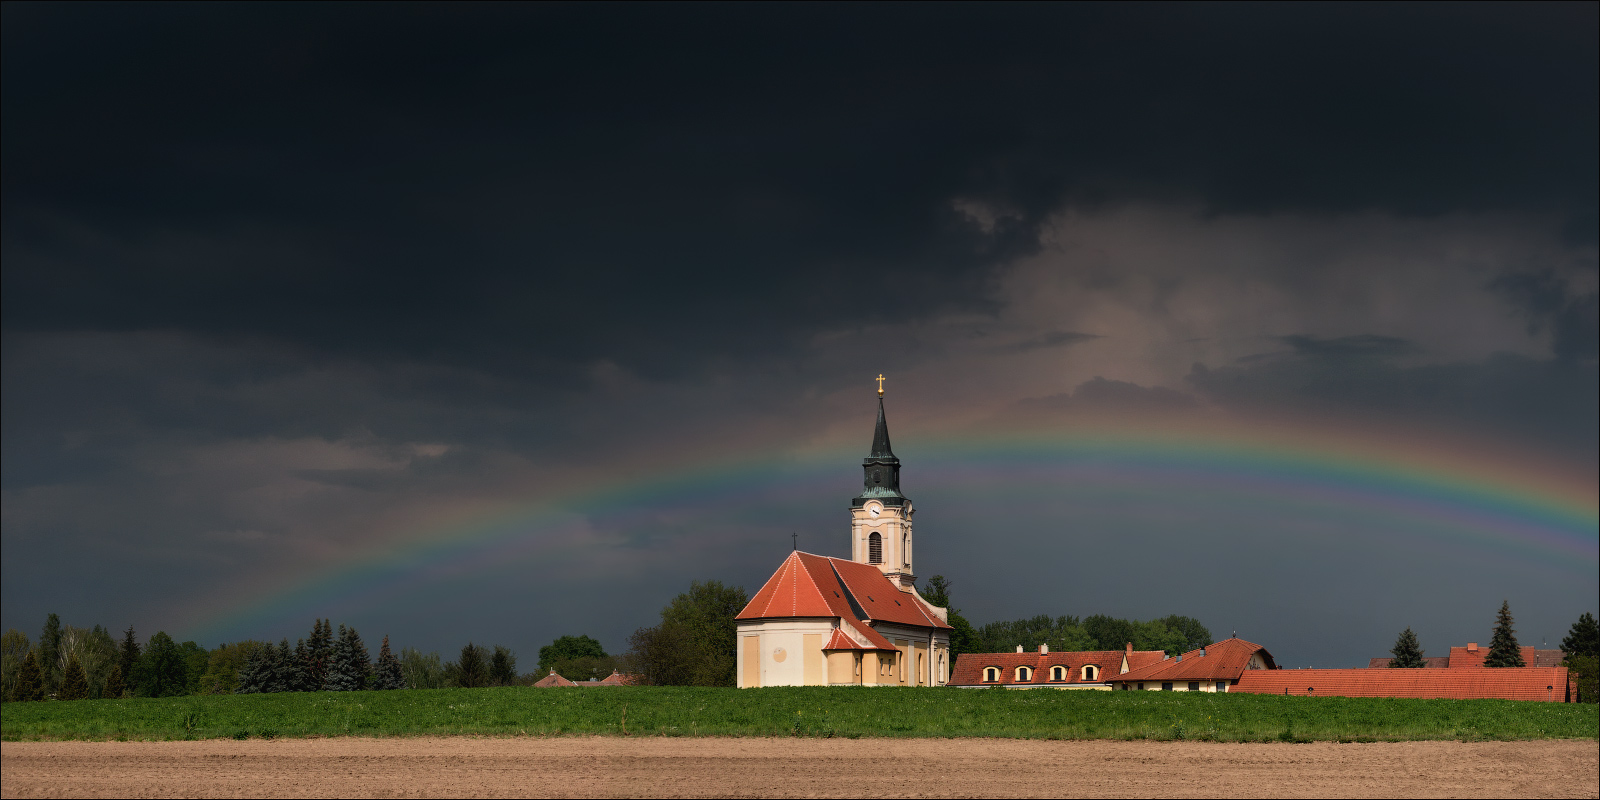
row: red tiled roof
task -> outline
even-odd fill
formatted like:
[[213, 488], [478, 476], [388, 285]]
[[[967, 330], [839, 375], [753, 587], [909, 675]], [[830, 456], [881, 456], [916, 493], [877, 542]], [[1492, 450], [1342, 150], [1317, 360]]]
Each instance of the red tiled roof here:
[[[860, 644], [853, 638], [844, 632], [843, 628], [835, 628], [828, 642], [823, 646], [822, 650], [862, 650], [893, 649], [891, 645], [886, 648], [874, 642], [872, 646]], [[882, 639], [881, 635], [876, 638]]]
[[[1424, 664], [1424, 668], [1446, 668], [1450, 666], [1450, 658], [1447, 656], [1427, 657], [1423, 657]], [[1392, 659], [1392, 655], [1385, 657], [1376, 657], [1369, 660], [1368, 669], [1380, 669], [1389, 668], [1389, 664]]]
[[635, 675], [621, 673], [615, 669], [609, 676], [601, 680], [595, 685], [608, 686], [629, 686], [637, 684], [637, 679]]
[[[1111, 650], [1107, 651], [1077, 651], [1042, 653], [1037, 652], [960, 654], [956, 660], [950, 682], [952, 686], [1006, 685], [1102, 685], [1118, 676], [1124, 655], [1129, 656], [1130, 668], [1135, 660], [1142, 662], [1159, 661], [1165, 654], [1161, 651], [1138, 651]], [[1034, 669], [1033, 680], [1024, 682], [1016, 682], [1016, 669], [1020, 666], [1028, 666]], [[1050, 681], [1050, 668], [1058, 665], [1067, 667], [1067, 681]], [[1093, 665], [1099, 668], [1099, 674], [1094, 681], [1081, 681], [1082, 669], [1086, 665]], [[984, 682], [983, 670], [989, 667], [1000, 667], [1000, 680], [996, 682]]]
[[[1532, 646], [1523, 646], [1518, 649], [1527, 667], [1555, 667], [1560, 666], [1565, 657], [1565, 653], [1558, 649], [1539, 649]], [[1489, 647], [1479, 646], [1475, 651], [1464, 647], [1454, 647], [1450, 649], [1449, 668], [1482, 668], [1489, 651]]]
[[1188, 652], [1177, 658], [1170, 658], [1112, 677], [1117, 681], [1196, 681], [1235, 680], [1247, 671], [1251, 656], [1260, 651], [1269, 670], [1278, 669], [1270, 654], [1261, 645], [1235, 638], [1212, 643], [1204, 648]]
[[833, 617], [856, 622], [858, 629], [866, 629], [867, 620], [949, 629], [949, 625], [937, 617], [929, 605], [914, 593], [900, 590], [876, 567], [845, 560], [795, 551], [790, 555], [735, 619], [753, 619], [807, 617]]
[[552, 671], [551, 673], [533, 684], [534, 687], [543, 688], [562, 686], [576, 686], [574, 682], [567, 679]]
[[1519, 700], [1566, 701], [1568, 676], [1566, 668], [1512, 668], [1454, 670], [1408, 669], [1322, 669], [1260, 670], [1248, 671], [1227, 691], [1234, 692], [1322, 696], [1476, 699], [1495, 698]]

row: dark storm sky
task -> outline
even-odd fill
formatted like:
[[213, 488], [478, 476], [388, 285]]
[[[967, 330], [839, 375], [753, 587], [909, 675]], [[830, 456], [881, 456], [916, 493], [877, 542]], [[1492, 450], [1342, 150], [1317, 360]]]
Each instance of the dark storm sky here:
[[[356, 562], [463, 510], [545, 496], [616, 468], [668, 474], [689, 460], [777, 455], [869, 435], [871, 376], [893, 375], [902, 450], [944, 428], [1026, 412], [1059, 424], [1090, 405], [1126, 418], [1178, 409], [1312, 426], [1327, 418], [1427, 430], [1441, 441], [1507, 448], [1580, 484], [1596, 472], [1597, 198], [1600, 194], [1597, 5], [1351, 5], [124, 5], [7, 3], [3, 11], [3, 625], [35, 632], [49, 610], [73, 624], [202, 630], [196, 611], [243, 584], [271, 597], [319, 563]], [[560, 633], [593, 633], [614, 649], [690, 579], [714, 578], [756, 589], [782, 553], [758, 547], [707, 565], [690, 536], [658, 549], [613, 546], [601, 535], [579, 552], [613, 577], [565, 584], [534, 548], [515, 583], [410, 584], [387, 611], [304, 604], [209, 634], [225, 638], [298, 636], [315, 614], [388, 630], [402, 644], [449, 651], [469, 636], [532, 651]], [[955, 562], [920, 567], [953, 576], [974, 621], [1042, 613], [1194, 614], [1225, 635], [1182, 587], [1140, 603], [1019, 595], [1001, 564]], [[1594, 577], [1561, 584], [1529, 571], [1431, 616], [1435, 648], [1483, 632], [1506, 596], [1528, 626], [1557, 630], [1593, 606]], [[1369, 629], [1305, 632], [1291, 609], [1251, 617], [1280, 660], [1356, 663], [1387, 649], [1408, 607], [1438, 594], [1439, 574], [1384, 594]], [[843, 552], [854, 461], [840, 462], [840, 489], [770, 526], [813, 530], [818, 552]], [[955, 492], [942, 505], [976, 528], [943, 536], [979, 536], [993, 494]], [[1303, 602], [1332, 606], [1352, 586], [1327, 584]], [[1074, 512], [1036, 509], [1038, 531]], [[529, 608], [556, 608], [562, 619], [530, 619]]]

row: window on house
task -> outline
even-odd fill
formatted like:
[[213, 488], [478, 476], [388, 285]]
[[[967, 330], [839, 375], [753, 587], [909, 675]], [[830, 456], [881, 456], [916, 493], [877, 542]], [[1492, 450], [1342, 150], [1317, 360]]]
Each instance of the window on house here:
[[1137, 688], [1141, 691], [1145, 690], [1145, 685], [1143, 682], [1139, 682]]
[[878, 532], [872, 532], [869, 537], [869, 563], [875, 564], [879, 564], [883, 563], [882, 545], [882, 538]]
[[1199, 691], [1200, 685], [1198, 681], [1191, 681], [1188, 685], [1189, 691]]
[[1217, 681], [1215, 684], [1215, 690], [1218, 692], [1226, 692], [1227, 682], [1225, 681]]
[[1086, 665], [1082, 671], [1082, 680], [1089, 681], [1094, 681], [1098, 679], [1098, 668], [1092, 665]]
[[1054, 666], [1051, 668], [1050, 681], [1062, 681], [1066, 680], [1066, 671], [1065, 667], [1059, 666]]
[[1000, 670], [996, 667], [990, 667], [984, 669], [984, 682], [996, 682], [1000, 680]]
[[1173, 691], [1173, 682], [1162, 682], [1162, 691]]
[[1018, 667], [1016, 671], [1016, 680], [1020, 682], [1027, 682], [1032, 680], [1032, 672], [1030, 668], [1023, 666], [1025, 667]]

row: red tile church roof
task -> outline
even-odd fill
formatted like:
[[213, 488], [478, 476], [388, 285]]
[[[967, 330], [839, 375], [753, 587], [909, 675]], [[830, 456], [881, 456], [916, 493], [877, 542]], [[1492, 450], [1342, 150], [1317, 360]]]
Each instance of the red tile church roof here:
[[876, 648], [892, 649], [892, 645], [867, 625], [867, 621], [882, 621], [914, 626], [950, 629], [949, 625], [936, 616], [931, 606], [911, 592], [902, 591], [874, 566], [796, 551], [790, 555], [737, 616], [739, 620], [807, 617], [840, 619]]
[[1527, 667], [1522, 668], [1450, 669], [1305, 669], [1247, 671], [1228, 692], [1323, 696], [1474, 699], [1493, 698], [1520, 700], [1567, 701], [1567, 668]]
[[552, 672], [532, 685], [537, 688], [545, 688], [563, 686], [575, 686], [576, 684], [572, 681], [567, 679], [552, 671]]
[[1277, 669], [1272, 657], [1261, 645], [1235, 638], [1213, 643], [1204, 648], [1190, 651], [1177, 658], [1171, 658], [1112, 677], [1116, 682], [1141, 681], [1198, 681], [1235, 680], [1248, 671], [1248, 664], [1252, 655], [1260, 651], [1269, 670]]

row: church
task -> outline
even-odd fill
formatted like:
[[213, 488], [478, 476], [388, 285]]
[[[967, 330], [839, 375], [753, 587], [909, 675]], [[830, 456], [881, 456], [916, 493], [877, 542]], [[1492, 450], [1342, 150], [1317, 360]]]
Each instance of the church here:
[[949, 683], [950, 633], [947, 610], [932, 605], [916, 592], [913, 565], [913, 504], [900, 490], [900, 463], [890, 447], [880, 375], [876, 426], [870, 454], [863, 460], [863, 491], [851, 501], [850, 559], [793, 551], [737, 617], [736, 684], [741, 688], [812, 685], [941, 686]]

